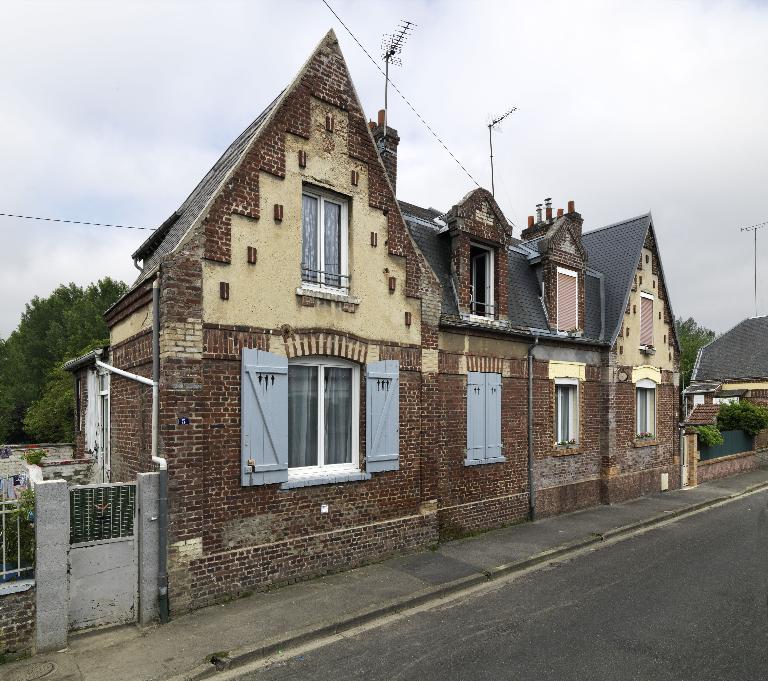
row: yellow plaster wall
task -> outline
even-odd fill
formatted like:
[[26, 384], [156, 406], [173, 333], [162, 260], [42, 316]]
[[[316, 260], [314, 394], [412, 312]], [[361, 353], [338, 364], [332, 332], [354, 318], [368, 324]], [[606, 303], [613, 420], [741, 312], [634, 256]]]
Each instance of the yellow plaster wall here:
[[[618, 336], [617, 345], [623, 347], [623, 353], [617, 357], [620, 364], [633, 366], [652, 365], [661, 370], [674, 370], [674, 353], [670, 345], [671, 337], [670, 324], [664, 321], [665, 315], [658, 297], [659, 283], [659, 277], [652, 272], [653, 253], [648, 249], [643, 248], [641, 257], [643, 269], [635, 271], [638, 282], [636, 289], [630, 293], [629, 304], [629, 313], [625, 313], [623, 317], [623, 336]], [[641, 292], [649, 293], [654, 296], [654, 346], [657, 352], [653, 355], [646, 355], [640, 351], [640, 308]], [[661, 310], [662, 318], [657, 317]], [[663, 343], [666, 334], [667, 344]], [[673, 360], [669, 359], [671, 351]], [[638, 283], [642, 276], [642, 284]], [[627, 336], [627, 327], [630, 331]]]
[[151, 302], [145, 306], [138, 309], [128, 316], [110, 328], [110, 344], [115, 345], [142, 331], [152, 328], [153, 315]]
[[585, 364], [576, 362], [554, 361], [549, 361], [548, 365], [549, 379], [562, 378], [573, 378], [585, 381]]
[[[262, 172], [259, 177], [261, 219], [255, 220], [232, 215], [232, 263], [228, 264], [203, 261], [203, 318], [205, 322], [275, 328], [287, 323], [295, 328], [327, 328], [348, 332], [368, 338], [415, 344], [420, 344], [420, 301], [405, 297], [406, 258], [389, 255], [386, 244], [387, 234], [386, 216], [368, 205], [368, 180], [366, 166], [349, 157], [347, 143], [348, 118], [347, 113], [312, 98], [311, 103], [312, 131], [309, 140], [286, 134], [286, 176], [283, 180]], [[301, 227], [302, 187], [305, 182], [318, 187], [330, 189], [349, 197], [349, 271], [351, 275], [351, 296], [361, 301], [354, 313], [343, 311], [341, 303], [317, 300], [314, 307], [302, 306], [296, 291], [301, 285]], [[222, 280], [230, 283], [230, 298], [226, 301], [220, 299], [219, 284]], [[285, 206], [282, 223], [274, 221], [274, 203]], [[247, 263], [247, 246], [257, 248], [257, 264]], [[335, 120], [334, 133], [325, 130], [326, 113], [332, 113]], [[307, 168], [299, 169], [298, 150], [307, 151]], [[387, 288], [389, 276], [397, 277], [397, 290], [392, 295]], [[359, 186], [351, 184], [352, 169], [359, 171]], [[370, 232], [378, 232], [378, 247], [371, 247]], [[405, 325], [405, 311], [412, 313], [412, 325]]]
[[768, 390], [768, 381], [740, 382], [726, 382], [722, 382], [721, 389], [726, 390]]

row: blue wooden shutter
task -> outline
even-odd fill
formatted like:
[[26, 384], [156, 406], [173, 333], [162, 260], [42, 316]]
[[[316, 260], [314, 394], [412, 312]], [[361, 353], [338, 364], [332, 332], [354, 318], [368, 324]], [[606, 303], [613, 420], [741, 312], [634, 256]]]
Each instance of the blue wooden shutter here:
[[369, 363], [366, 368], [366, 472], [379, 472], [399, 469], [399, 363], [396, 359]]
[[288, 363], [287, 358], [260, 350], [243, 348], [242, 352], [241, 375], [241, 485], [246, 486], [286, 482], [288, 478]]
[[501, 375], [497, 373], [486, 373], [485, 378], [485, 459], [502, 458], [501, 421], [501, 398], [502, 382]]
[[485, 374], [478, 372], [469, 372], [467, 378], [467, 461], [478, 461], [485, 458], [486, 441], [485, 436]]

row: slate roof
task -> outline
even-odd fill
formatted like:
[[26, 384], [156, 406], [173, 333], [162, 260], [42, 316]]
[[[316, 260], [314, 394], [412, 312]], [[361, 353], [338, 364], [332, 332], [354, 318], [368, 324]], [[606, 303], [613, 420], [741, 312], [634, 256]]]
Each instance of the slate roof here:
[[696, 381], [759, 378], [768, 378], [768, 315], [744, 320], [700, 350], [692, 379]]
[[640, 259], [646, 235], [651, 224], [651, 215], [649, 213], [582, 234], [582, 242], [588, 254], [588, 267], [604, 274], [605, 312], [605, 338], [613, 344], [619, 332], [637, 265]]
[[142, 272], [134, 283], [133, 288], [147, 277], [154, 269], [162, 257], [172, 252], [205, 208], [231, 170], [233, 170], [271, 112], [283, 94], [282, 91], [241, 134], [235, 139], [182, 204], [133, 254], [134, 259], [143, 259]]

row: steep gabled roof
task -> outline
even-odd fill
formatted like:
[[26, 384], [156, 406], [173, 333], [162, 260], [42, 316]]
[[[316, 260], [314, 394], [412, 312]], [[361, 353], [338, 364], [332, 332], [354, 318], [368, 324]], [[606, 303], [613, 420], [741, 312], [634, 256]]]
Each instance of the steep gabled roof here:
[[618, 336], [637, 266], [640, 260], [647, 233], [651, 226], [651, 214], [649, 213], [583, 234], [582, 241], [587, 251], [589, 267], [604, 274], [605, 313], [605, 325], [606, 339], [613, 343]]
[[133, 254], [134, 259], [143, 260], [142, 271], [134, 285], [142, 281], [148, 274], [152, 272], [162, 257], [172, 252], [214, 196], [228, 174], [236, 167], [245, 151], [255, 138], [282, 95], [282, 92], [232, 143], [217, 161], [182, 204]]
[[762, 378], [768, 377], [768, 315], [744, 320], [700, 350], [692, 379], [697, 381], [714, 380]]

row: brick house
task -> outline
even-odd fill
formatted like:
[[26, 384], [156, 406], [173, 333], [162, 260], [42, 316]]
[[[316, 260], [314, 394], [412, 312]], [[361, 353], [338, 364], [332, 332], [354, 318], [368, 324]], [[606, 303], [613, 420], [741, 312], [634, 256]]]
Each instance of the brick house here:
[[[293, 81], [231, 145], [182, 205], [132, 255], [142, 272], [129, 292], [105, 314], [111, 331], [110, 364], [146, 376], [151, 370], [152, 283], [160, 288], [160, 452], [168, 460], [170, 500], [169, 576], [172, 608], [177, 613], [257, 588], [351, 567], [469, 532], [603, 503], [615, 502], [678, 485], [678, 345], [651, 214], [584, 233], [573, 202], [555, 214], [549, 201], [518, 237], [489, 192], [475, 188], [445, 213], [396, 200], [398, 132], [365, 118], [334, 33], [327, 34]], [[109, 389], [109, 466], [113, 480], [129, 480], [152, 467], [149, 451], [150, 396], [147, 388], [113, 375]], [[76, 364], [76, 372], [94, 371], [87, 358]]]

